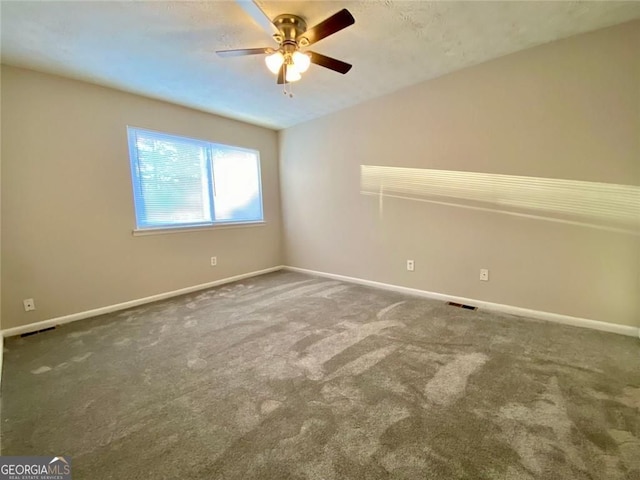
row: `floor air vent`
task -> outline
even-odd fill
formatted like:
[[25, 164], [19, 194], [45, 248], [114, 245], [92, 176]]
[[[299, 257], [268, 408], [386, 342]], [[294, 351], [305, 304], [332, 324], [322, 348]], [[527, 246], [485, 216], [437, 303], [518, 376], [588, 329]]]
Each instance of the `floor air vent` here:
[[470, 310], [477, 310], [477, 307], [469, 305], [452, 302], [447, 302], [447, 305], [465, 309]]
[[55, 327], [51, 327], [43, 329], [36, 331], [25, 333], [20, 335], [21, 338], [24, 337], [35, 335], [40, 333], [52, 330], [53, 330], [57, 327], [53, 326]]

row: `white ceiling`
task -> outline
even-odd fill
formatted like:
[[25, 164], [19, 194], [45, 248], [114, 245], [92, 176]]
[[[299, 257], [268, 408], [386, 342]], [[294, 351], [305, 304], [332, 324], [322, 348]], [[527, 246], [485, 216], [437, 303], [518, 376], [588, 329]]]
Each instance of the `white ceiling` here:
[[348, 8], [357, 21], [354, 25], [312, 46], [312, 50], [352, 63], [354, 68], [344, 76], [314, 65], [293, 88], [294, 98], [285, 97], [260, 56], [220, 58], [214, 52], [220, 49], [274, 46], [273, 40], [233, 1], [186, 2], [182, 1], [70, 1], [1, 1], [2, 62], [84, 80], [277, 129], [288, 127], [437, 76], [536, 45], [572, 35], [640, 18], [640, 2], [511, 2], [354, 1], [258, 1], [259, 5], [272, 18], [282, 13], [296, 14], [306, 19], [310, 27], [344, 7]]

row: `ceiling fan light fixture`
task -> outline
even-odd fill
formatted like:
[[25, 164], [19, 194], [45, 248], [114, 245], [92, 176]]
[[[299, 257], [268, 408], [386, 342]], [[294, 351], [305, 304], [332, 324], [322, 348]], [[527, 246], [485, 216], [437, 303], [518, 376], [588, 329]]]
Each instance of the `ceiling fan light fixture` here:
[[265, 62], [268, 68], [272, 73], [277, 74], [281, 67], [284, 62], [284, 55], [280, 51], [276, 51], [276, 52], [272, 54], [265, 57]]
[[[284, 84], [285, 95], [287, 91], [287, 83], [299, 81], [312, 63], [324, 68], [343, 74], [347, 73], [353, 65], [315, 52], [306, 52], [299, 51], [354, 24], [355, 20], [349, 11], [344, 8], [309, 29], [304, 18], [291, 14], [282, 14], [272, 19], [266, 15], [259, 5], [264, 0], [236, 0], [255, 21], [279, 44], [277, 50], [270, 47], [219, 50], [215, 52], [222, 57], [233, 57], [251, 55], [266, 54], [265, 61], [266, 65], [271, 72], [277, 76], [276, 84], [280, 85]], [[289, 89], [289, 97], [293, 96]]]
[[300, 73], [297, 69], [288, 67], [286, 70], [286, 77], [285, 75], [286, 82], [294, 82], [299, 80], [302, 78]]
[[301, 52], [297, 51], [292, 54], [292, 59], [294, 67], [299, 73], [303, 73], [307, 71], [310, 65], [311, 60], [309, 55]]

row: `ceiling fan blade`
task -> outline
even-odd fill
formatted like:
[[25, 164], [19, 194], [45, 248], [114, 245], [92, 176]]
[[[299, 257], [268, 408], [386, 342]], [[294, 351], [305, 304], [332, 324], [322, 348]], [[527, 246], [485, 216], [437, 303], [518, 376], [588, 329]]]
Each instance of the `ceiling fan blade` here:
[[272, 53], [274, 49], [267, 47], [262, 48], [240, 49], [225, 50], [216, 51], [217, 54], [222, 57], [230, 57], [250, 55]]
[[297, 41], [299, 41], [303, 38], [308, 39], [308, 45], [315, 43], [351, 25], [355, 23], [355, 19], [347, 9], [343, 9], [305, 32], [298, 36]]
[[286, 66], [287, 65], [283, 64], [282, 65], [280, 68], [277, 79], [277, 84], [284, 84], [285, 82], [286, 70]]
[[314, 52], [305, 52], [310, 55], [311, 62], [318, 65], [340, 73], [345, 75], [352, 67], [352, 65], [342, 61]]
[[278, 34], [280, 33], [277, 27], [273, 24], [271, 20], [258, 5], [254, 0], [236, 0], [240, 7], [244, 9], [247, 14], [270, 35]]

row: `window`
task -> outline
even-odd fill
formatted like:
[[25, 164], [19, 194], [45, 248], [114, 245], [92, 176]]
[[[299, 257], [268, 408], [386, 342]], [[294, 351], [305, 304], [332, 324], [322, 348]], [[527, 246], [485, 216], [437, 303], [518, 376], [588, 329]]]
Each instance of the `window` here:
[[229, 146], [141, 129], [128, 127], [129, 145], [137, 229], [141, 230], [256, 222], [263, 222], [259, 151]]

